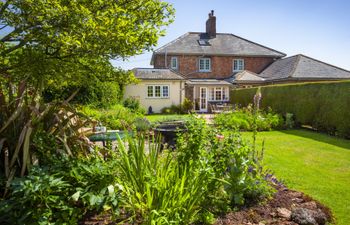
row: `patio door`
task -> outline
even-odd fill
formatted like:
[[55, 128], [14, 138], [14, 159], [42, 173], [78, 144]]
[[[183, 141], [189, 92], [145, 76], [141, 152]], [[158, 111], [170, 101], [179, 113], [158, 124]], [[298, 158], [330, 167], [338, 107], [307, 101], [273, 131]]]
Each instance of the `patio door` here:
[[200, 87], [200, 112], [205, 112], [209, 111], [207, 109], [207, 88], [205, 87]]

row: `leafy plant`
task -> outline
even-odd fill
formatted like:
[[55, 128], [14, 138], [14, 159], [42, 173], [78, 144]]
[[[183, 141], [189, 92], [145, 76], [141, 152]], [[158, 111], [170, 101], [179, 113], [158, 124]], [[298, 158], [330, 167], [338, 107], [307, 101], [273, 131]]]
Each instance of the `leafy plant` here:
[[[289, 113], [293, 114], [294, 125], [298, 126], [303, 125], [308, 125], [319, 131], [343, 137], [350, 138], [350, 118], [348, 115], [350, 103], [348, 92], [350, 85], [350, 81], [336, 81], [338, 82], [303, 83], [299, 84], [277, 85], [261, 87], [261, 92], [264, 97], [261, 103], [261, 108], [265, 110], [270, 107], [276, 112], [280, 113], [282, 115]], [[251, 102], [256, 89], [257, 88], [250, 88], [246, 89], [233, 90], [230, 95], [233, 103], [246, 106]]]
[[207, 189], [208, 196], [203, 203], [202, 208], [210, 211], [216, 213], [228, 210], [231, 207], [235, 207], [268, 197], [271, 192], [268, 183], [264, 179], [264, 174], [261, 163], [262, 157], [262, 153], [258, 154], [254, 147], [244, 142], [239, 133], [228, 131], [219, 127], [219, 131], [207, 126], [204, 120], [192, 119], [187, 122], [187, 126], [188, 132], [180, 135], [178, 139], [178, 158], [179, 162], [185, 165], [192, 162], [198, 167], [211, 172], [211, 177], [207, 181], [203, 189]]
[[102, 125], [106, 126], [110, 129], [130, 129], [134, 127], [134, 122], [136, 118], [142, 115], [143, 114], [137, 114], [132, 112], [127, 108], [126, 108], [121, 105], [115, 105], [108, 108], [97, 108], [89, 106], [82, 106], [80, 107], [80, 111], [84, 114], [102, 123]]
[[119, 186], [116, 180], [117, 171], [115, 158], [111, 155], [109, 159], [105, 160], [97, 155], [93, 154], [89, 158], [71, 159], [62, 159], [56, 160], [52, 166], [40, 167], [33, 167], [28, 176], [21, 178], [16, 178], [11, 184], [11, 193], [10, 197], [0, 203], [0, 220], [12, 224], [37, 224], [38, 222], [42, 224], [77, 224], [84, 214], [91, 212], [100, 213], [106, 211], [110, 212], [112, 216], [119, 215], [120, 193]]
[[161, 109], [161, 113], [166, 114], [186, 114], [192, 111], [193, 109], [193, 102], [190, 100], [186, 98], [185, 97], [184, 102], [178, 105], [174, 105], [174, 104], [169, 107], [165, 107]]
[[201, 201], [205, 198], [205, 189], [202, 188], [205, 184], [208, 174], [205, 170], [199, 170], [190, 164], [183, 169], [171, 152], [164, 151], [160, 154], [160, 145], [156, 143], [148, 145], [148, 154], [145, 153], [145, 141], [142, 136], [138, 141], [128, 139], [128, 148], [119, 140], [118, 150], [120, 159], [118, 163], [121, 168], [121, 180], [127, 204], [126, 207], [133, 212], [135, 218], [138, 214], [143, 219], [143, 223], [148, 224], [167, 224], [171, 223], [188, 224], [194, 221], [199, 210]]
[[254, 125], [258, 131], [264, 131], [283, 127], [283, 119], [279, 114], [274, 113], [270, 110], [266, 112], [260, 110], [259, 109], [255, 115], [252, 108], [253, 107], [249, 106], [245, 108], [239, 109], [235, 111], [227, 113], [222, 113], [215, 116], [214, 121], [216, 125], [224, 128], [231, 129], [235, 129], [247, 131], [251, 131], [254, 130]]
[[139, 117], [135, 119], [134, 124], [137, 131], [146, 131], [150, 130], [151, 126], [151, 125], [150, 121], [146, 118], [143, 118]]
[[145, 113], [145, 109], [141, 108], [140, 103], [141, 102], [137, 99], [130, 97], [126, 99], [125, 99], [123, 103], [123, 106], [131, 110], [131, 112], [143, 114]]
[[79, 129], [89, 123], [89, 119], [82, 120], [79, 114], [66, 102], [45, 104], [41, 103], [40, 98], [36, 95], [34, 90], [27, 88], [24, 81], [18, 86], [16, 95], [8, 91], [6, 97], [4, 89], [0, 89], [0, 106], [1, 110], [0, 131], [0, 151], [1, 155], [0, 159], [0, 176], [5, 177], [8, 186], [10, 181], [16, 176], [24, 176], [33, 164], [45, 163], [49, 163], [52, 156], [57, 155], [62, 155], [75, 156], [89, 153], [89, 144], [83, 139]]
[[293, 120], [294, 115], [291, 113], [286, 113], [285, 116], [285, 123], [284, 125], [286, 129], [290, 129], [294, 127], [295, 125], [294, 118]]

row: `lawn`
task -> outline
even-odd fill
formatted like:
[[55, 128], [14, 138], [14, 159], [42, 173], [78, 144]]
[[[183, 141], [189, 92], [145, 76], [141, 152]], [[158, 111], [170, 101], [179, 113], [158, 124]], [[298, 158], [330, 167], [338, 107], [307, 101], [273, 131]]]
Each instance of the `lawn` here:
[[[350, 225], [350, 141], [304, 130], [291, 130], [289, 131], [280, 131], [262, 132], [258, 134], [258, 143], [261, 147], [262, 140], [265, 140], [265, 156], [264, 160], [268, 168], [272, 170], [277, 177], [282, 180], [289, 188], [301, 191], [313, 197], [331, 208], [336, 220], [336, 224], [343, 225]], [[244, 133], [245, 138], [251, 137], [251, 133]]]

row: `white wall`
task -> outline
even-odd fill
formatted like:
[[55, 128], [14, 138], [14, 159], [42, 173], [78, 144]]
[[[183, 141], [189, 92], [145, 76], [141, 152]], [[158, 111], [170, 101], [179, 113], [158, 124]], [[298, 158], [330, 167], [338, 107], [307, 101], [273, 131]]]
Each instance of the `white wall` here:
[[[134, 85], [127, 85], [125, 91], [124, 95], [124, 99], [129, 97], [133, 97], [139, 100], [142, 107], [148, 112], [149, 105], [152, 107], [153, 112], [160, 113], [162, 108], [171, 106], [172, 104], [179, 105], [184, 100], [185, 96], [184, 85], [185, 81], [175, 80], [141, 80], [138, 84]], [[147, 98], [147, 85], [169, 85], [169, 98]]]

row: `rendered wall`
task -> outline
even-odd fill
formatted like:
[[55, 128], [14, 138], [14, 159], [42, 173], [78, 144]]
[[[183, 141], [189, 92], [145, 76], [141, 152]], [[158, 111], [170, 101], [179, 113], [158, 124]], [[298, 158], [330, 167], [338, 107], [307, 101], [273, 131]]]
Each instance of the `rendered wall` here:
[[[142, 107], [146, 109], [147, 113], [150, 105], [154, 113], [160, 113], [161, 109], [165, 107], [168, 107], [172, 105], [179, 105], [184, 100], [185, 96], [184, 85], [184, 81], [175, 80], [171, 81], [167, 80], [142, 80], [141, 82], [135, 85], [128, 85], [125, 90], [124, 99], [130, 97], [135, 98], [139, 100]], [[169, 85], [169, 98], [147, 98], [147, 85]]]

